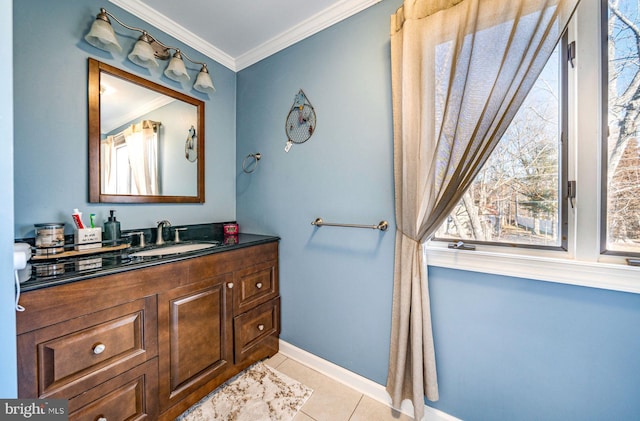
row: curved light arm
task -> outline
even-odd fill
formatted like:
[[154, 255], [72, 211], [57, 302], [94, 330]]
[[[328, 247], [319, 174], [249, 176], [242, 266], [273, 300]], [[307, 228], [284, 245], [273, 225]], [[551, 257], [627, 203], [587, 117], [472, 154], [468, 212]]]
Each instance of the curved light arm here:
[[135, 27], [130, 26], [126, 24], [121, 21], [115, 16], [102, 7], [100, 10], [100, 13], [97, 15], [97, 19], [101, 19], [106, 21], [106, 22], [110, 23], [109, 19], [106, 17], [108, 16], [112, 18], [122, 26], [128, 29], [137, 31], [142, 33], [146, 33], [146, 31], [142, 29]]
[[[207, 64], [203, 62], [201, 62], [194, 60], [191, 58], [183, 51], [174, 47], [169, 47], [167, 48], [173, 49], [180, 52], [181, 55], [191, 62], [205, 67], [206, 69], [207, 65]], [[165, 44], [163, 44], [156, 40], [158, 42], [163, 45]]]

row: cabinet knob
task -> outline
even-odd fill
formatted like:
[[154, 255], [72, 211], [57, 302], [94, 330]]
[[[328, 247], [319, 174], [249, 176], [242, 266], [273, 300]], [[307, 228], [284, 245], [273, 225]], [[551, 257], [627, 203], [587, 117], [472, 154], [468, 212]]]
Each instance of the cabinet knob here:
[[259, 324], [258, 326], [258, 330], [261, 331], [263, 331], [265, 327], [263, 324]]
[[228, 282], [230, 283], [227, 283], [227, 287], [230, 289], [231, 289], [235, 286], [234, 285], [232, 282]]
[[256, 283], [256, 287], [257, 289], [261, 289], [263, 285], [261, 282], [257, 282], [259, 283]]
[[97, 354], [101, 354], [106, 349], [106, 345], [105, 345], [101, 343], [97, 343], [93, 348], [93, 353], [97, 355]]
[[103, 416], [99, 416], [96, 420], [97, 421], [107, 421], [107, 418]]

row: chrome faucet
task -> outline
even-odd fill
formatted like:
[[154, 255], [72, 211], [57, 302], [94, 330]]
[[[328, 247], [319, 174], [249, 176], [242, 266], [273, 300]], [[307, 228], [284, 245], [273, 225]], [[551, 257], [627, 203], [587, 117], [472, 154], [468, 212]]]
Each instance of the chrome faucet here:
[[135, 232], [131, 232], [123, 234], [121, 235], [124, 237], [133, 237], [137, 235], [139, 236], [139, 242], [138, 247], [143, 248], [145, 247], [145, 240], [144, 231], [139, 231]]
[[160, 245], [164, 244], [163, 235], [163, 227], [167, 226], [167, 227], [171, 226], [171, 223], [167, 220], [162, 220], [157, 223], [157, 232], [156, 245]]

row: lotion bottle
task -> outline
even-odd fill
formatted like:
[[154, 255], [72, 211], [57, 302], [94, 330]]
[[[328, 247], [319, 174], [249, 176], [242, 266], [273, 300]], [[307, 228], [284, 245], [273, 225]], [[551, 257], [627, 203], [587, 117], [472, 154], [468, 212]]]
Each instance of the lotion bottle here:
[[104, 240], [111, 240], [106, 244], [111, 245], [117, 245], [117, 241], [119, 240], [121, 235], [120, 226], [120, 222], [116, 220], [115, 214], [115, 210], [110, 210], [110, 215], [107, 221], [104, 222]]

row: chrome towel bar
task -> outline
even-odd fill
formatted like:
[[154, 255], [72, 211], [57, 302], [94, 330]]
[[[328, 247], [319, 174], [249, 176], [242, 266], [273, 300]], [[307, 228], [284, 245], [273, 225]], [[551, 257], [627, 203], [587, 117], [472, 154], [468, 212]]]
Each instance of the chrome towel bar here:
[[311, 224], [319, 227], [324, 226], [348, 227], [355, 228], [360, 228], [377, 229], [385, 232], [388, 228], [388, 222], [383, 220], [376, 225], [368, 225], [352, 224], [348, 224], [328, 223], [323, 221], [322, 218], [316, 218]]

